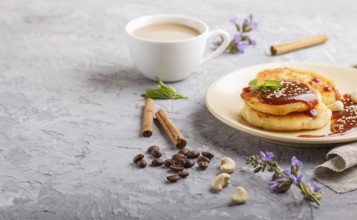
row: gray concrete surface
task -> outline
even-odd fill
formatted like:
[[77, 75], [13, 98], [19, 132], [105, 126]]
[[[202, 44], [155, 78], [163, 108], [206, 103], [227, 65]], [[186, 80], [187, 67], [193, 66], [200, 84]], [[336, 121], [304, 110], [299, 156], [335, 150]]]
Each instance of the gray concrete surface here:
[[[283, 167], [294, 154], [304, 162], [303, 172], [307, 181], [313, 181], [312, 169], [323, 161], [328, 149], [298, 149], [279, 146], [262, 141], [226, 126], [211, 115], [205, 107], [204, 98], [207, 88], [216, 78], [229, 71], [251, 65], [270, 62], [289, 61], [315, 62], [349, 66], [357, 63], [357, 5], [355, 1], [338, 1], [318, 0], [314, 1], [214, 0], [175, 0], [171, 1], [117, 0], [88, 1], [84, 0], [34, 0], [30, 1], [10, 0], [0, 0], [0, 215], [0, 219], [204, 219], [357, 219], [357, 191], [339, 195], [324, 187], [321, 208], [302, 200], [300, 193], [294, 189], [285, 194], [274, 194], [267, 187], [268, 174], [256, 175], [244, 164], [243, 157], [264, 150], [273, 151]], [[124, 24], [137, 16], [158, 13], [182, 14], [195, 17], [207, 22], [211, 29], [222, 28], [233, 33], [233, 27], [228, 21], [232, 16], [245, 17], [252, 12], [259, 24], [259, 30], [253, 34], [259, 44], [254, 48], [248, 48], [244, 55], [234, 55], [226, 54], [198, 68], [190, 78], [170, 85], [190, 98], [186, 100], [165, 100], [156, 102], [156, 109], [164, 107], [187, 139], [189, 148], [213, 151], [216, 156], [207, 171], [192, 170], [190, 177], [175, 184], [169, 184], [164, 180], [168, 172], [163, 168], [138, 169], [131, 162], [133, 157], [153, 144], [161, 146], [165, 158], [176, 151], [156, 124], [154, 135], [150, 138], [140, 137], [141, 115], [144, 102], [140, 94], [157, 84], [142, 76], [134, 67], [124, 40]], [[268, 47], [273, 44], [320, 33], [327, 34], [330, 38], [327, 44], [309, 49], [274, 57], [269, 56]], [[210, 182], [218, 171], [219, 157], [228, 155], [237, 160], [239, 170], [232, 175], [232, 184], [220, 194], [210, 192]], [[250, 199], [247, 204], [240, 206], [229, 206], [229, 198], [240, 184], [249, 191]]]

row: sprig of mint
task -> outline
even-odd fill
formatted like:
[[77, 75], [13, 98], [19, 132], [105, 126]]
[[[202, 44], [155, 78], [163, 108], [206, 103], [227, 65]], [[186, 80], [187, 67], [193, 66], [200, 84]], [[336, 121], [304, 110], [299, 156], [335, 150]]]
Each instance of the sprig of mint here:
[[255, 80], [251, 80], [248, 85], [253, 89], [259, 89], [266, 93], [268, 89], [276, 90], [282, 87], [282, 85], [279, 81], [273, 80], [265, 80], [263, 83], [259, 84], [258, 83], [258, 79], [253, 79]]
[[153, 89], [149, 90], [145, 93], [141, 94], [141, 98], [142, 97], [146, 99], [148, 98], [155, 99], [186, 99], [189, 97], [184, 96], [181, 94], [177, 93], [174, 89], [167, 85], [162, 82], [159, 77], [156, 77], [156, 79], [159, 85], [158, 86], [156, 89]]

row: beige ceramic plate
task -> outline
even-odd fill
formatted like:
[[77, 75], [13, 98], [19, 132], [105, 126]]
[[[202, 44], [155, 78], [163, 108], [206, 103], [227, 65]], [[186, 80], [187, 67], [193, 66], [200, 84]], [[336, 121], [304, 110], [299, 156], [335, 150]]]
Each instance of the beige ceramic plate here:
[[254, 127], [245, 122], [239, 115], [240, 111], [243, 106], [243, 102], [240, 97], [241, 89], [247, 86], [249, 81], [253, 79], [258, 72], [265, 69], [283, 67], [288, 67], [316, 71], [333, 79], [339, 86], [342, 94], [346, 93], [350, 93], [353, 89], [357, 88], [357, 70], [350, 68], [324, 64], [304, 63], [297, 63], [271, 63], [252, 66], [230, 72], [216, 80], [209, 88], [206, 95], [206, 105], [211, 113], [218, 119], [224, 123], [236, 129], [247, 133], [267, 141], [279, 144], [300, 147], [324, 147], [333, 145], [337, 143], [348, 142], [357, 140], [357, 131], [348, 132], [343, 135], [314, 138], [302, 138], [297, 136], [302, 134], [317, 135], [324, 135], [329, 133], [329, 124], [322, 129], [311, 131], [287, 132], [276, 132], [268, 131]]

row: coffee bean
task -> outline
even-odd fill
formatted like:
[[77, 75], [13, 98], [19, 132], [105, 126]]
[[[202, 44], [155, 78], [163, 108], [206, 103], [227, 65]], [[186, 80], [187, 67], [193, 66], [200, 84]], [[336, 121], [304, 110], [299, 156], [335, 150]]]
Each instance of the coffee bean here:
[[167, 180], [171, 182], [177, 182], [178, 181], [180, 177], [176, 174], [169, 176], [167, 176]]
[[201, 152], [202, 155], [210, 159], [211, 160], [214, 156], [214, 154], [210, 152], [207, 152], [203, 151], [205, 152]]
[[160, 151], [159, 147], [155, 145], [150, 146], [147, 150], [148, 153], [151, 153], [152, 150], [156, 149]]
[[201, 169], [206, 169], [208, 166], [208, 162], [206, 161], [200, 161], [198, 164]]
[[180, 149], [178, 153], [182, 154], [186, 156], [187, 156], [190, 151], [189, 149], [185, 147], [185, 148]]
[[171, 165], [175, 164], [174, 160], [170, 159], [166, 159], [164, 162], [164, 164], [166, 167], [170, 167]]
[[187, 157], [183, 154], [179, 153], [175, 154], [172, 156], [173, 161], [174, 160], [178, 159], [176, 158], [181, 158], [185, 159]]
[[138, 163], [136, 162], [144, 158], [144, 155], [143, 154], [139, 154], [137, 155], [133, 158], [133, 162], [136, 163]]
[[210, 161], [210, 159], [204, 156], [200, 156], [197, 160], [197, 162], [205, 161], [209, 163]]
[[186, 171], [178, 171], [178, 173], [177, 174], [181, 177], [185, 178], [190, 174]]
[[200, 152], [196, 150], [191, 150], [187, 155], [188, 158], [197, 158], [200, 154]]
[[174, 160], [175, 162], [175, 164], [180, 165], [184, 167], [186, 164], [186, 159], [185, 158], [181, 158], [179, 157]]
[[160, 158], [156, 158], [154, 159], [153, 159], [151, 164], [153, 165], [151, 166], [155, 166], [155, 167], [163, 165], [164, 161]]
[[141, 168], [145, 168], [147, 166], [147, 162], [143, 159], [140, 160], [135, 163]]
[[170, 169], [176, 172], [184, 170], [184, 167], [182, 165], [178, 165], [174, 164], [170, 166]]
[[195, 165], [195, 161], [190, 159], [186, 159], [185, 169], [186, 168], [190, 168], [194, 166]]
[[152, 152], [150, 152], [153, 157], [158, 158], [162, 156], [162, 154], [158, 148], [157, 149], [155, 148], [150, 151]]

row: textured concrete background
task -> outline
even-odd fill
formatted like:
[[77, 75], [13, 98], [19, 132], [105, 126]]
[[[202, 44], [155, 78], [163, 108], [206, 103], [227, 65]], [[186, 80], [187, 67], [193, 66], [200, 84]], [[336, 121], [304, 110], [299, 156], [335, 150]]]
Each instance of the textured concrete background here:
[[[357, 214], [357, 191], [340, 195], [325, 187], [321, 207], [317, 207], [301, 199], [300, 193], [294, 189], [285, 194], [274, 194], [267, 187], [268, 174], [258, 175], [252, 174], [251, 167], [244, 165], [243, 157], [264, 150], [273, 151], [284, 167], [294, 154], [305, 163], [303, 171], [308, 182], [313, 180], [312, 169], [322, 162], [328, 149], [296, 149], [269, 144], [228, 127], [213, 117], [205, 107], [204, 98], [208, 86], [218, 77], [231, 70], [255, 64], [280, 61], [300, 61], [326, 63], [347, 66], [357, 63], [357, 1], [318, 1], [212, 0], [159, 0], [155, 1], [139, 0], [105, 0], [99, 1], [77, 0], [34, 0], [30, 1], [10, 0], [0, 0], [0, 215], [1, 219], [215, 219], [354, 219]], [[259, 31], [252, 34], [259, 44], [254, 48], [248, 48], [244, 55], [224, 55], [198, 68], [190, 78], [170, 85], [190, 98], [186, 100], [156, 101], [156, 109], [162, 107], [166, 109], [173, 120], [187, 138], [189, 148], [213, 151], [216, 156], [207, 171], [192, 170], [190, 177], [175, 184], [166, 184], [165, 177], [169, 174], [162, 168], [137, 169], [131, 162], [134, 155], [144, 152], [148, 146], [155, 144], [161, 146], [165, 158], [177, 152], [156, 125], [154, 135], [150, 138], [140, 137], [141, 115], [144, 101], [139, 95], [150, 88], [156, 87], [156, 83], [144, 78], [134, 67], [124, 40], [124, 26], [129, 20], [139, 16], [157, 13], [182, 14], [195, 17], [208, 23], [211, 29], [222, 28], [233, 33], [233, 26], [227, 21], [233, 16], [244, 17], [252, 13], [259, 23]], [[321, 33], [327, 34], [330, 38], [327, 44], [272, 58], [268, 52], [269, 45]], [[210, 192], [210, 182], [218, 172], [219, 157], [227, 155], [237, 160], [239, 170], [232, 175], [232, 184], [220, 194]], [[244, 186], [251, 197], [247, 204], [240, 206], [229, 206], [229, 199], [238, 185]]]

